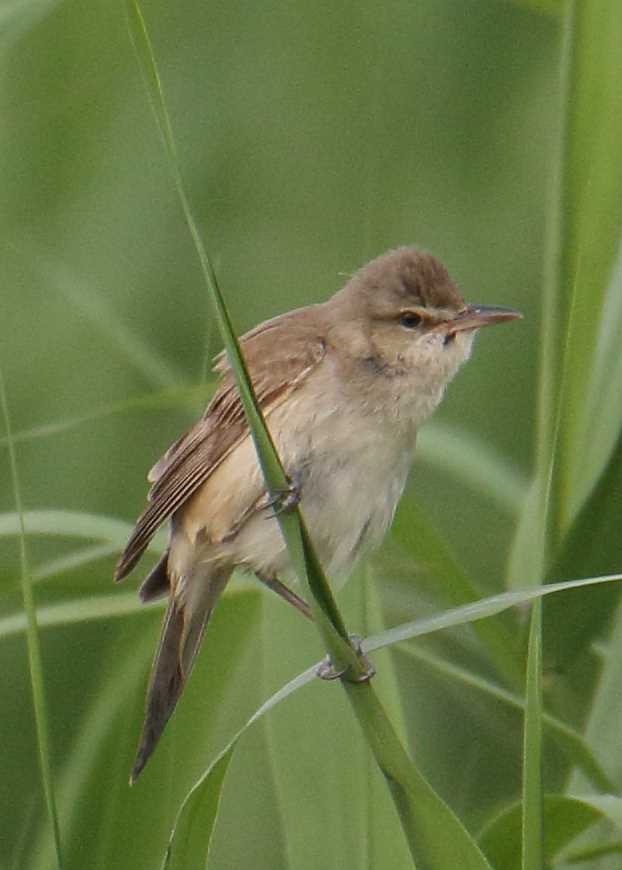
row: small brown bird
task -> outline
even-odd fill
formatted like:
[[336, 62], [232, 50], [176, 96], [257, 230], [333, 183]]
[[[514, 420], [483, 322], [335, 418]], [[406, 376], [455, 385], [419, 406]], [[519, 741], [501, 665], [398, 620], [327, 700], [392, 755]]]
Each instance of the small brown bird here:
[[[257, 396], [279, 455], [299, 498], [301, 510], [323, 566], [331, 577], [347, 575], [358, 557], [380, 541], [390, 524], [407, 478], [418, 428], [438, 405], [450, 380], [469, 356], [475, 332], [482, 326], [521, 317], [515, 310], [466, 304], [440, 260], [412, 246], [389, 251], [362, 267], [329, 301], [294, 310], [262, 323], [242, 337], [241, 346]], [[136, 780], [151, 754], [183, 690], [212, 611], [234, 568], [249, 570], [308, 616], [308, 606], [282, 580], [291, 577], [287, 552], [276, 518], [267, 510], [274, 502], [274, 494], [267, 493], [231, 370], [222, 354], [215, 363], [222, 381], [201, 419], [166, 451], [147, 476], [151, 484], [149, 500], [118, 563], [114, 579], [121, 580], [134, 568], [158, 527], [170, 518], [169, 548], [139, 588], [143, 602], [168, 594], [169, 602], [149, 684], [144, 727], [130, 781]]]

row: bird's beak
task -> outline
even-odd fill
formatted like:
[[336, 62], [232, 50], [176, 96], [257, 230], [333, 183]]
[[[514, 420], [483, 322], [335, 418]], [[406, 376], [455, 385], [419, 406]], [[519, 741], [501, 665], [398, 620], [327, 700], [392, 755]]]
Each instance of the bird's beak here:
[[471, 330], [501, 322], [522, 318], [522, 314], [518, 310], [502, 307], [473, 304], [468, 306], [451, 319], [444, 322], [442, 326], [449, 336], [458, 332]]

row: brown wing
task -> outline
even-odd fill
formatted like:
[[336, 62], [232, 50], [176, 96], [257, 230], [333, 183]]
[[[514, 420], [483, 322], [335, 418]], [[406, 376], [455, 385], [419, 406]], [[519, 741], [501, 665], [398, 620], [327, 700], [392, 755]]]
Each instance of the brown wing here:
[[[249, 432], [234, 378], [223, 354], [216, 359], [215, 369], [222, 374], [222, 381], [201, 419], [185, 434], [173, 444], [151, 470], [148, 479], [152, 484], [148, 497], [148, 505], [141, 515], [115, 570], [115, 580], [121, 580], [133, 569], [155, 532], [205, 481], [220, 463]], [[241, 338], [241, 346], [259, 404], [266, 415], [283, 402], [321, 361], [325, 354], [324, 331], [320, 305], [287, 313], [260, 325]]]

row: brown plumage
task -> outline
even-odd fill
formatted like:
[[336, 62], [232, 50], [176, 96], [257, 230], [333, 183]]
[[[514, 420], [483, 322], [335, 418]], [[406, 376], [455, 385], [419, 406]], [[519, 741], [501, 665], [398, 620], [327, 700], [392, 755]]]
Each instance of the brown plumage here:
[[[179, 509], [204, 484], [219, 465], [249, 433], [234, 379], [224, 356], [220, 354], [214, 367], [222, 376], [222, 381], [201, 419], [170, 447], [148, 474], [151, 485], [147, 506], [139, 518], [115, 570], [115, 580], [120, 581], [134, 568], [157, 529]], [[209, 598], [209, 607], [202, 607], [193, 636], [196, 641], [188, 652], [187, 608], [177, 599], [175, 587], [180, 578], [168, 572], [168, 550], [140, 587], [141, 600], [148, 601], [172, 591], [169, 607], [164, 620], [161, 641], [155, 656], [147, 696], [145, 725], [132, 774], [133, 782], [143, 768], [178, 700], [190, 670], [211, 611], [231, 572], [232, 566], [204, 582], [214, 588]], [[324, 351], [320, 323], [300, 316], [300, 312], [292, 312], [261, 324], [243, 337], [241, 342], [259, 403], [265, 415], [283, 402], [323, 357]], [[281, 340], [283, 331], [287, 332], [287, 343]], [[181, 659], [186, 659], [186, 668], [182, 667]]]
[[[214, 369], [223, 375], [223, 380], [200, 420], [170, 447], [149, 473], [148, 480], [152, 485], [148, 495], [148, 505], [137, 521], [136, 526], [116, 567], [115, 580], [121, 580], [133, 569], [152, 537], [165, 520], [203, 484], [222, 460], [249, 432], [233, 376], [222, 353], [217, 359]], [[321, 333], [321, 322], [308, 322], [308, 308], [288, 313], [261, 324], [243, 337], [241, 343], [253, 382], [257, 398], [265, 414], [284, 401], [323, 357], [324, 349]], [[287, 342], [282, 341], [282, 332], [287, 332]]]
[[[467, 307], [443, 265], [430, 254], [407, 246], [384, 254], [360, 270], [329, 301], [292, 311], [261, 324], [241, 338], [241, 346], [255, 391], [286, 472], [300, 487], [301, 509], [321, 560], [331, 575], [346, 574], [360, 554], [379, 541], [389, 526], [408, 473], [418, 425], [435, 409], [449, 380], [469, 355], [473, 334], [479, 326], [518, 316], [514, 311]], [[201, 419], [170, 447], [149, 473], [150, 489], [147, 504], [116, 567], [115, 578], [120, 581], [134, 568], [157, 529], [170, 519], [171, 531], [168, 550], [141, 585], [140, 594], [144, 602], [168, 593], [169, 602], [148, 688], [145, 722], [132, 775], [135, 781], [153, 750], [184, 688], [209, 618], [234, 568], [250, 570], [305, 613], [305, 604], [278, 579], [289, 572], [287, 553], [276, 519], [264, 510], [269, 502], [232, 373], [222, 355], [215, 362], [222, 381]]]

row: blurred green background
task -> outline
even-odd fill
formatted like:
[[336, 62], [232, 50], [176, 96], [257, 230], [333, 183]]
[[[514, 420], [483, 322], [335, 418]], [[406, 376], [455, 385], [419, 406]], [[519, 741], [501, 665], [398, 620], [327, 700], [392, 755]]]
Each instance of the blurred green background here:
[[[286, 309], [327, 298], [362, 263], [391, 246], [415, 242], [442, 257], [469, 300], [520, 307], [525, 321], [485, 332], [422, 440], [396, 529], [374, 561], [344, 593], [349, 626], [360, 631], [414, 618], [452, 603], [450, 594], [435, 595], [434, 573], [412, 533], [415, 514], [429, 521], [482, 595], [503, 589], [508, 552], [533, 458], [545, 221], [557, 120], [560, 21], [531, 5], [500, 0], [274, 3], [144, 0], [143, 9], [156, 53], [188, 188], [237, 331]], [[142, 713], [144, 687], [162, 610], [133, 606], [134, 579], [115, 589], [110, 574], [126, 528], [106, 525], [106, 517], [129, 524], [144, 505], [146, 470], [201, 410], [210, 391], [208, 359], [220, 349], [201, 276], [128, 35], [122, 3], [24, 2], [0, 9], [1, 91], [2, 322], [0, 356], [17, 444], [23, 500], [27, 511], [74, 511], [39, 516], [43, 533], [27, 538], [38, 600], [53, 624], [42, 632], [53, 768], [69, 867], [157, 867], [179, 801], [198, 774], [263, 699], [322, 655], [314, 631], [246, 580], [230, 591], [218, 611], [187, 693], [149, 769], [131, 793], [125, 785]], [[396, 818], [337, 687], [312, 686], [291, 698], [246, 736], [230, 770], [212, 852], [213, 867], [409, 867]], [[378, 655], [380, 693], [401, 700], [405, 731], [426, 774], [473, 831], [502, 802], [516, 797], [520, 767], [520, 715], [439, 675], [401, 651]], [[37, 760], [24, 637], [20, 627], [19, 552], [7, 517], [0, 538], [2, 814], [0, 832], [7, 868], [52, 866]], [[467, 630], [427, 647], [488, 677], [493, 671]], [[1, 511], [14, 511], [7, 450], [0, 451]], [[496, 490], [477, 462], [483, 451], [508, 485]], [[550, 750], [550, 782], [561, 783], [569, 767]], [[113, 542], [105, 556], [91, 559], [85, 549], [100, 541]], [[473, 474], [454, 458], [463, 447], [473, 459]], [[119, 601], [125, 613], [93, 618]], [[352, 789], [366, 798], [351, 802], [337, 798]], [[522, 629], [512, 622], [519, 654]]]

